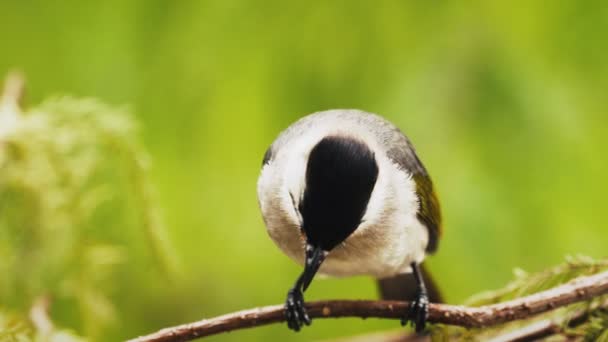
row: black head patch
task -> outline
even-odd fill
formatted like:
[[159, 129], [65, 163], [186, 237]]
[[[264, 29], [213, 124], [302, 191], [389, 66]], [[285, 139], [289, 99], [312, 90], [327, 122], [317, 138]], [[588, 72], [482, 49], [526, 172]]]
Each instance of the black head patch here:
[[303, 198], [298, 207], [303, 219], [303, 228], [309, 243], [328, 251], [343, 241], [356, 229], [365, 213], [367, 205], [378, 176], [378, 167], [373, 153], [365, 143], [352, 138], [337, 136], [324, 137], [311, 151], [308, 160], [306, 174], [306, 185]]

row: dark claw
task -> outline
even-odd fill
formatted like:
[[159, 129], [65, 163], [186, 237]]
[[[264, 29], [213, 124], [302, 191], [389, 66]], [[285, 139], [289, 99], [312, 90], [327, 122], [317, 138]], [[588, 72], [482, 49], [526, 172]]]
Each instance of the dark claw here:
[[401, 325], [406, 325], [408, 321], [415, 327], [415, 330], [418, 334], [424, 330], [428, 316], [428, 308], [429, 302], [427, 294], [424, 292], [420, 292], [415, 300], [412, 302], [408, 311], [401, 320]]
[[304, 303], [303, 293], [299, 290], [292, 289], [288, 293], [285, 308], [285, 316], [289, 329], [296, 331], [299, 331], [304, 324], [309, 325], [311, 324], [311, 320], [308, 315], [305, 308]]

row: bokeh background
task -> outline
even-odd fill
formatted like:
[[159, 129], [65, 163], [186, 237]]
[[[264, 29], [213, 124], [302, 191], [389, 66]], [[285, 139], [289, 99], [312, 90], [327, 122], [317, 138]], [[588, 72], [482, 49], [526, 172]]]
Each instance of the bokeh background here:
[[[527, 1], [491, 2], [385, 1], [381, 2], [185, 1], [0, 1], [0, 75], [15, 67], [27, 74], [28, 103], [36, 104], [53, 93], [92, 97], [117, 105], [129, 104], [140, 126], [139, 136], [151, 159], [150, 176], [179, 270], [169, 277], [141, 270], [137, 257], [126, 265], [144, 275], [139, 283], [128, 277], [114, 279], [111, 296], [116, 307], [115, 321], [95, 338], [118, 341], [163, 327], [251, 307], [281, 302], [300, 269], [274, 246], [267, 236], [257, 207], [256, 182], [265, 149], [283, 128], [306, 113], [333, 108], [358, 108], [381, 114], [395, 123], [413, 140], [438, 189], [445, 219], [445, 231], [438, 253], [428, 263], [450, 302], [457, 303], [480, 290], [496, 288], [512, 278], [512, 269], [538, 270], [562, 261], [567, 253], [606, 257], [608, 169], [607, 147], [608, 121], [608, 6], [602, 1], [575, 2]], [[210, 341], [288, 340], [299, 341], [337, 337], [398, 328], [395, 321], [319, 320], [299, 334], [292, 334], [283, 324], [212, 337]], [[368, 278], [316, 280], [306, 295], [307, 300], [337, 298], [376, 298], [375, 284]], [[58, 324], [84, 334], [82, 320], [55, 308]], [[31, 298], [16, 298], [11, 305], [24, 306]]]

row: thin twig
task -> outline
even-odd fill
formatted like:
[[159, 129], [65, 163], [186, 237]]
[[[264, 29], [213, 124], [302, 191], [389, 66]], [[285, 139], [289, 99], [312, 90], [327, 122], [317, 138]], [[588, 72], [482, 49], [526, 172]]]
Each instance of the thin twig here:
[[[429, 304], [429, 322], [468, 327], [486, 327], [525, 318], [570, 304], [587, 300], [608, 293], [608, 270], [595, 275], [585, 276], [574, 279], [567, 283], [545, 291], [521, 298], [498, 304], [476, 307], [469, 307], [440, 304]], [[163, 329], [155, 333], [130, 340], [130, 342], [164, 342], [187, 341], [202, 337], [230, 331], [275, 323], [284, 321], [284, 305], [279, 305], [270, 306], [241, 311], [184, 325]], [[311, 318], [348, 317], [355, 317], [400, 318], [409, 307], [409, 302], [387, 301], [371, 301], [367, 300], [353, 301], [338, 300], [313, 302], [305, 304]]]

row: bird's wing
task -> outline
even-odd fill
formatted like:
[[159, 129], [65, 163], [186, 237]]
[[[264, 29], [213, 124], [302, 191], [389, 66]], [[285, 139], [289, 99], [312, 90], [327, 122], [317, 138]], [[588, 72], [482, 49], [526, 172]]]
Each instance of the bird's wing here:
[[439, 202], [434, 190], [430, 177], [428, 175], [417, 173], [419, 174], [413, 174], [413, 178], [416, 184], [416, 193], [419, 199], [419, 210], [417, 216], [420, 221], [426, 226], [429, 232], [429, 241], [426, 249], [429, 254], [435, 252], [438, 246], [438, 240], [441, 234], [441, 215]]
[[391, 133], [390, 143], [386, 146], [391, 146], [387, 152], [388, 157], [401, 168], [411, 174], [416, 186], [416, 192], [419, 202], [418, 219], [427, 227], [429, 234], [429, 241], [426, 249], [429, 254], [435, 252], [438, 246], [438, 241], [441, 234], [441, 215], [439, 202], [433, 187], [432, 182], [428, 173], [419, 159], [412, 144], [405, 136], [402, 132], [395, 127]]

